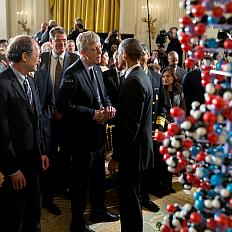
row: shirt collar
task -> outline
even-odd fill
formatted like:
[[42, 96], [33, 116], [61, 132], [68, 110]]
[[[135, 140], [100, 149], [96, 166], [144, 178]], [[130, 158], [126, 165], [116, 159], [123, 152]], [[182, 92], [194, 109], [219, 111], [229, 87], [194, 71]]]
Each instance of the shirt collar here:
[[58, 57], [62, 59], [63, 60], [64, 60], [65, 52], [65, 50], [61, 55], [57, 55], [52, 49], [52, 54], [54, 58], [57, 58]]
[[21, 80], [19, 81], [22, 82], [25, 80], [25, 75], [21, 74], [18, 70], [14, 68], [12, 64], [9, 64], [10, 67], [15, 75], [16, 75], [17, 79]]
[[133, 69], [137, 67], [140, 67], [140, 64], [136, 64], [132, 66], [128, 69], [127, 70], [125, 74], [125, 79], [126, 79]]

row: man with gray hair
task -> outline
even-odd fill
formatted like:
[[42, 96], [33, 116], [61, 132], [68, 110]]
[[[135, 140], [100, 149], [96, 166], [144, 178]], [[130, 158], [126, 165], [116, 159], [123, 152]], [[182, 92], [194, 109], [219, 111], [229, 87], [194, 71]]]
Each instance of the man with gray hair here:
[[130, 38], [122, 41], [119, 46], [119, 50], [118, 61], [120, 65], [125, 64], [127, 69], [124, 84], [119, 99], [119, 103], [116, 115], [116, 125], [117, 133], [112, 158], [108, 167], [111, 174], [115, 174], [118, 168], [119, 176], [119, 195], [120, 209], [121, 231], [124, 232], [143, 232], [143, 218], [139, 196], [140, 185], [143, 172], [153, 166], [153, 161], [152, 124], [152, 100], [153, 96], [151, 82], [142, 68], [139, 61], [143, 51], [141, 44], [138, 40]]
[[67, 123], [65, 136], [67, 139], [70, 151], [72, 155], [71, 195], [71, 202], [72, 218], [70, 228], [70, 232], [93, 232], [86, 223], [84, 218], [84, 214], [87, 204], [87, 196], [89, 196], [91, 211], [90, 219], [92, 222], [111, 221], [119, 220], [118, 216], [107, 212], [104, 202], [105, 188], [105, 170], [104, 155], [105, 133], [105, 127], [104, 122], [114, 117], [115, 109], [112, 107], [108, 97], [105, 93], [105, 89], [102, 74], [99, 65], [101, 58], [101, 48], [100, 37], [94, 32], [89, 31], [79, 34], [76, 41], [80, 57], [76, 62], [65, 71], [62, 81], [59, 95], [57, 101], [57, 108], [63, 116]]

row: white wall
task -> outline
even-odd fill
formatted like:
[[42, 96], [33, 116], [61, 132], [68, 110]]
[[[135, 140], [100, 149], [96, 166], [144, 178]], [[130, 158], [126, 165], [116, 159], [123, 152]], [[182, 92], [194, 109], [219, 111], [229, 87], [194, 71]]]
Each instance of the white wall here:
[[0, 39], [4, 39], [8, 38], [7, 31], [7, 17], [6, 19], [7, 11], [6, 4], [7, 0], [0, 0], [0, 7], [1, 5], [0, 10], [1, 19], [0, 22]]

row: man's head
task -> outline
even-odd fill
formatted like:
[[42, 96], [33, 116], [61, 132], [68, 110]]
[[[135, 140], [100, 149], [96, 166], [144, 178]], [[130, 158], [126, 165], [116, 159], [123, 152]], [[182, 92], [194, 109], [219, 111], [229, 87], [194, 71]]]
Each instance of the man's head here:
[[141, 66], [145, 69], [147, 68], [147, 63], [150, 56], [149, 57], [149, 52], [146, 45], [147, 44], [141, 43], [142, 49], [143, 47], [143, 52], [141, 56], [140, 61]]
[[170, 31], [169, 38], [170, 40], [177, 39], [177, 34], [178, 28], [174, 27], [171, 27], [169, 33]]
[[49, 25], [45, 22], [41, 24], [41, 32], [45, 32], [48, 26]]
[[173, 51], [172, 51], [168, 53], [168, 62], [170, 67], [175, 68], [177, 67], [179, 61], [179, 57], [177, 52]]
[[5, 39], [1, 39], [0, 42], [0, 48], [2, 48], [6, 50], [8, 45], [8, 41]]
[[96, 33], [91, 31], [87, 31], [79, 34], [76, 41], [77, 48], [79, 52], [81, 57], [88, 66], [91, 66], [95, 64], [99, 64], [101, 61], [102, 46], [100, 42], [100, 38]]
[[73, 53], [75, 52], [75, 41], [73, 40], [68, 40], [67, 42], [66, 49], [68, 52]]
[[85, 28], [83, 26], [83, 20], [80, 18], [76, 18], [74, 22], [74, 29], [76, 30]]
[[19, 35], [12, 39], [8, 47], [7, 52], [7, 57], [10, 62], [12, 62], [21, 73], [26, 75], [29, 71], [30, 72], [36, 71], [38, 63], [39, 63], [39, 47], [37, 43], [34, 39], [29, 36], [23, 35]]
[[141, 42], [136, 39], [132, 38], [127, 38], [120, 43], [118, 50], [119, 53], [118, 58], [119, 65], [123, 65], [126, 63], [128, 67], [128, 63], [134, 64], [139, 63], [140, 58], [143, 52], [143, 49], [141, 45]]
[[48, 26], [51, 27], [56, 27], [57, 25], [56, 20], [49, 20], [48, 22]]
[[52, 50], [53, 50], [55, 54], [60, 55], [65, 51], [66, 47], [67, 40], [67, 36], [65, 32], [64, 28], [60, 27], [53, 27], [49, 33], [50, 42], [52, 45]]

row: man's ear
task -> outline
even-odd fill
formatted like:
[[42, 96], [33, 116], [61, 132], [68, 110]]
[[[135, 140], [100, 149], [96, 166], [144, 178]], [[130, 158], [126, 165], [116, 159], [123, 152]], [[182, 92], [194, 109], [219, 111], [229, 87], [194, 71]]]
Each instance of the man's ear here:
[[28, 57], [28, 53], [27, 52], [23, 52], [22, 55], [22, 61], [25, 62], [27, 61]]

